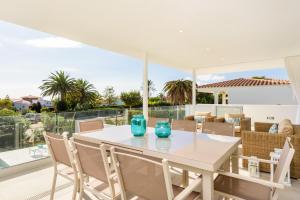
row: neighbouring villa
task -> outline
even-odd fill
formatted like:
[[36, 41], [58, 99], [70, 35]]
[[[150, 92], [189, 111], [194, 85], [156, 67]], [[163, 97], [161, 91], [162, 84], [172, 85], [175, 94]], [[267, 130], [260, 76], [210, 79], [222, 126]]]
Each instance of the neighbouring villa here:
[[53, 108], [53, 105], [51, 101], [43, 99], [43, 98], [35, 96], [29, 95], [28, 96], [24, 96], [19, 99], [13, 99], [13, 106], [14, 106], [16, 110], [28, 110], [34, 103], [37, 104], [38, 102], [40, 103], [42, 107]]
[[238, 79], [230, 80], [208, 84], [198, 86], [197, 91], [205, 93], [210, 93], [214, 94], [215, 103], [218, 104], [219, 99], [219, 95], [222, 95], [222, 104], [241, 104], [274, 105], [297, 105], [297, 100], [289, 80], [260, 79], [250, 78], [240, 78]]

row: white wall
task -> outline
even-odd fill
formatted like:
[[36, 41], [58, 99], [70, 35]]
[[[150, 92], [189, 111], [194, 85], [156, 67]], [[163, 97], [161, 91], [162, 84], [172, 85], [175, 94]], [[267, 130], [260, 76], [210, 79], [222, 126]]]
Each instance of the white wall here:
[[[271, 122], [273, 123], [278, 122], [285, 118], [291, 119], [290, 120], [294, 123], [296, 123], [297, 116], [297, 112], [300, 108], [300, 106], [298, 105], [246, 105], [238, 104], [224, 105], [218, 104], [220, 105], [210, 104], [197, 104], [196, 109], [196, 111], [208, 111], [212, 113], [213, 114], [215, 114], [216, 110], [216, 106], [229, 106], [227, 107], [234, 106], [239, 106], [243, 107], [243, 113], [244, 113], [246, 117], [251, 117], [252, 121], [252, 123], [257, 122]], [[191, 105], [186, 105], [186, 115], [192, 115], [191, 111], [192, 107]]]
[[293, 93], [293, 91], [290, 85], [286, 86], [269, 86], [247, 87], [237, 87], [227, 88], [226, 90], [228, 94], [228, 103], [231, 104], [244, 104], [275, 105], [296, 105], [298, 104], [296, 99]]

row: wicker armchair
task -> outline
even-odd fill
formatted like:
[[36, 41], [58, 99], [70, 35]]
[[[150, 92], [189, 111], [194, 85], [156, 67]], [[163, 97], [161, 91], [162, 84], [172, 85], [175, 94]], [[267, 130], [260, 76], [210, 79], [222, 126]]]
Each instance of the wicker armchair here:
[[[215, 116], [207, 116], [205, 119], [206, 122], [214, 122], [215, 118], [217, 117]], [[185, 120], [189, 120], [194, 121], [195, 119], [194, 115], [188, 115], [190, 116], [185, 116], [184, 118]]]
[[[282, 148], [283, 145], [287, 136], [286, 134], [269, 134], [269, 130], [273, 123], [267, 123], [255, 122], [255, 131], [242, 131], [243, 155], [246, 156], [256, 156], [263, 159], [270, 159], [270, 152], [274, 151], [274, 148]], [[294, 157], [291, 166], [291, 177], [300, 179], [300, 125], [293, 125], [293, 130], [294, 134], [290, 135], [291, 139], [291, 143], [293, 144], [295, 151]], [[269, 172], [270, 166], [264, 163], [260, 163], [260, 170], [265, 172]], [[249, 164], [244, 160], [243, 165], [245, 168]]]
[[[251, 131], [251, 118], [245, 117], [246, 118], [242, 118], [240, 122], [240, 126], [235, 126], [235, 136], [237, 137], [241, 137], [241, 132], [244, 131]], [[218, 117], [214, 119], [214, 122], [225, 122], [225, 118], [223, 117]]]

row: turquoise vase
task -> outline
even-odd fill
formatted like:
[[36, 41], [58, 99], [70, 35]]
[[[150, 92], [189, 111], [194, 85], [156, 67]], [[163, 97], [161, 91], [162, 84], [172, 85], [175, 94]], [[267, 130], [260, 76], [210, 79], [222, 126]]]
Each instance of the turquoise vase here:
[[165, 121], [159, 121], [161, 122], [157, 122], [155, 128], [155, 134], [160, 138], [165, 138], [169, 137], [169, 136], [171, 133], [170, 123]]
[[132, 119], [131, 120], [131, 131], [133, 135], [137, 137], [144, 136], [144, 135], [146, 131], [146, 121], [143, 115], [134, 115]]

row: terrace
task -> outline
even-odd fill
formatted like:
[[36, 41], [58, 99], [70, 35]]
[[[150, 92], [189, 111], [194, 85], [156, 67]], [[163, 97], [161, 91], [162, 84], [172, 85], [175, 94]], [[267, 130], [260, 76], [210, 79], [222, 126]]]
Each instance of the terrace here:
[[[178, 120], [195, 114], [195, 111], [208, 112], [217, 117], [223, 116], [225, 113], [244, 114], [251, 119], [249, 132], [257, 128], [255, 122], [264, 122], [277, 123], [286, 118], [290, 119], [294, 125], [300, 124], [300, 75], [299, 71], [300, 61], [300, 42], [299, 38], [300, 30], [300, 15], [298, 11], [300, 3], [292, 0], [284, 1], [272, 1], [262, 2], [258, 0], [243, 2], [233, 0], [221, 2], [217, 1], [192, 1], [188, 3], [179, 1], [153, 1], [149, 2], [141, 1], [110, 1], [74, 2], [69, 0], [59, 1], [20, 1], [13, 0], [0, 4], [0, 19], [9, 22], [71, 39], [77, 41], [137, 58], [144, 61], [143, 70], [143, 108], [136, 111], [147, 117], [161, 117]], [[42, 133], [47, 132], [62, 134], [66, 132], [71, 136], [77, 131], [75, 120], [89, 119], [99, 117], [104, 121], [105, 129], [110, 126], [119, 126], [127, 124], [131, 117], [128, 111], [121, 110], [110, 113], [104, 112], [61, 113], [50, 116], [46, 115], [42, 117], [40, 122], [28, 124], [24, 118], [6, 118], [0, 126], [2, 139], [7, 138], [1, 145], [0, 162], [0, 198], [5, 200], [14, 199], [49, 199], [51, 184], [51, 175], [50, 159], [44, 151]], [[215, 73], [223, 73], [259, 69], [269, 69], [283, 66], [287, 70], [298, 105], [196, 105], [196, 75]], [[191, 73], [193, 84], [192, 104], [184, 107], [158, 108], [152, 110], [148, 108], [148, 66], [149, 62], [161, 64]], [[300, 182], [296, 179], [292, 179], [292, 186], [279, 190], [279, 199], [299, 199], [300, 193]], [[55, 199], [71, 199], [72, 191], [72, 184], [59, 179]], [[298, 164], [294, 163], [299, 160], [298, 149], [296, 149], [292, 166], [292, 175], [297, 178], [299, 171]], [[204, 186], [205, 190], [203, 199], [214, 199], [213, 195], [207, 190], [212, 190], [213, 185], [205, 179]], [[240, 159], [239, 165], [241, 173], [248, 174], [247, 170]], [[240, 146], [240, 153], [245, 153], [244, 148]], [[254, 145], [258, 144], [263, 139], [259, 138]], [[260, 176], [271, 176], [268, 172]], [[294, 147], [299, 149], [297, 141]], [[215, 149], [206, 150], [214, 153]], [[197, 137], [201, 137], [201, 133], [197, 133]], [[244, 147], [247, 142], [242, 140]], [[264, 136], [264, 142], [269, 145]], [[294, 128], [296, 133], [299, 128]], [[291, 141], [297, 140], [297, 136]]]

